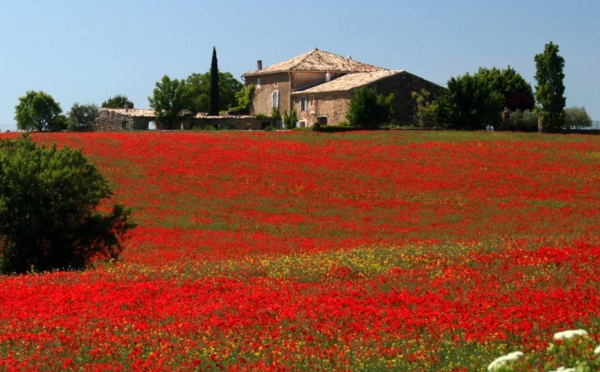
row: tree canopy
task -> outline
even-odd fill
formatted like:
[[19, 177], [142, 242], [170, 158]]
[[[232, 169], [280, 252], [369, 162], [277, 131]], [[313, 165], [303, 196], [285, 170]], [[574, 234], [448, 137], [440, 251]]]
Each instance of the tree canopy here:
[[520, 110], [530, 110], [534, 108], [535, 101], [531, 85], [518, 73], [512, 67], [508, 66], [507, 68], [502, 70], [494, 67], [490, 69], [484, 68], [480, 68], [474, 76], [485, 81], [491, 90], [502, 95], [504, 99], [504, 107], [511, 111]]
[[52, 96], [42, 91], [28, 91], [25, 96], [19, 98], [19, 103], [15, 108], [15, 118], [18, 129], [28, 131], [32, 130], [37, 131], [51, 130], [54, 128], [53, 123], [62, 112], [60, 104], [56, 102]]
[[95, 257], [117, 258], [122, 249], [119, 239], [134, 225], [127, 221], [130, 212], [121, 205], [115, 205], [110, 214], [101, 214], [95, 210], [101, 200], [110, 196], [112, 192], [107, 181], [83, 155], [81, 151], [66, 147], [60, 148], [39, 146], [26, 134], [23, 138], [0, 140], [0, 271], [4, 273], [24, 273], [32, 271], [79, 269], [87, 267]]
[[[209, 96], [211, 75], [209, 71], [203, 74], [193, 73], [186, 80], [186, 87], [191, 100], [190, 110], [193, 112], [208, 112], [209, 108]], [[243, 84], [238, 80], [229, 72], [219, 72], [219, 98], [220, 106], [227, 109], [234, 108], [238, 106], [237, 96], [244, 88]]]
[[181, 125], [186, 116], [192, 113], [190, 110], [191, 102], [189, 91], [185, 80], [171, 79], [165, 74], [161, 81], [156, 83], [156, 87], [153, 92], [153, 96], [149, 97], [150, 106], [155, 110], [157, 127], [161, 129], [173, 130], [174, 129], [180, 129]]
[[531, 86], [522, 76], [509, 66], [505, 70], [481, 68], [474, 75], [468, 74], [451, 78], [448, 82], [448, 90], [436, 100], [438, 113], [438, 120], [449, 128], [474, 130], [484, 129], [488, 126], [495, 126], [501, 122], [502, 113], [505, 108], [511, 111], [518, 110], [529, 110], [533, 108], [534, 100]]
[[436, 99], [438, 110], [438, 121], [445, 126], [456, 129], [464, 129], [473, 130], [484, 129], [489, 125], [494, 125], [500, 120], [504, 102], [504, 97], [500, 93], [493, 90], [487, 83], [478, 76], [467, 74], [448, 80], [448, 89]]
[[365, 86], [356, 89], [352, 98], [350, 101], [348, 110], [346, 117], [350, 124], [355, 127], [365, 129], [377, 129], [382, 125], [387, 123], [392, 119], [393, 113], [393, 106], [392, 104], [394, 97], [393, 93], [386, 97], [386, 96], [379, 94], [375, 88]]
[[102, 103], [101, 106], [103, 108], [107, 108], [120, 109], [125, 107], [130, 108], [134, 108], [134, 104], [133, 102], [129, 100], [127, 96], [118, 94], [110, 98]]
[[574, 106], [575, 107], [564, 108], [565, 120], [565, 129], [579, 129], [593, 126], [591, 118], [584, 107], [580, 107]]
[[98, 115], [99, 110], [97, 105], [93, 104], [83, 104], [75, 103], [71, 108], [68, 117], [68, 129], [72, 131], [88, 131], [92, 129], [92, 125]]
[[538, 115], [539, 119], [538, 126], [540, 131], [558, 132], [565, 129], [565, 121], [564, 110], [566, 103], [566, 99], [564, 95], [565, 87], [563, 81], [565, 76], [563, 71], [565, 62], [563, 58], [558, 54], [559, 50], [559, 46], [551, 42], [546, 44], [543, 52], [535, 56], [536, 71], [535, 78], [537, 82], [536, 91], [536, 97], [538, 104]]

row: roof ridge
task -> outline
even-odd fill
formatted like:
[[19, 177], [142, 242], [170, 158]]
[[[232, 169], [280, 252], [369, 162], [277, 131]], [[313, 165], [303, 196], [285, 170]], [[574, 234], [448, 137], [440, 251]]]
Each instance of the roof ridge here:
[[[301, 55], [300, 56], [304, 55], [306, 56], [292, 67], [296, 67], [300, 65], [313, 55], [316, 52], [321, 51], [317, 48], [314, 49]], [[291, 67], [290, 69], [292, 69]]]

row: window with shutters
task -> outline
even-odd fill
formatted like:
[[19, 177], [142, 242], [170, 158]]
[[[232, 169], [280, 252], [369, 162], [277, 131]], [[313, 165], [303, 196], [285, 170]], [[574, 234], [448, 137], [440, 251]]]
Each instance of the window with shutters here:
[[280, 95], [278, 90], [276, 90], [272, 92], [271, 97], [271, 107], [274, 108], [279, 108], [280, 100]]

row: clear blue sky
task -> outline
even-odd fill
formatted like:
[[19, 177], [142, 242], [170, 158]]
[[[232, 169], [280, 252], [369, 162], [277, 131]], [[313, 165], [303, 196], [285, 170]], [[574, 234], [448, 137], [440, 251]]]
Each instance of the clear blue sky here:
[[209, 70], [213, 45], [217, 50], [220, 70], [230, 72], [236, 76], [256, 68], [256, 60], [261, 59], [266, 66], [283, 61], [315, 48], [342, 55], [350, 55], [356, 60], [392, 69], [403, 69], [444, 86], [450, 77], [476, 72], [479, 67], [512, 67], [534, 86], [534, 55], [543, 51], [545, 44], [551, 41], [558, 45], [565, 62], [567, 106], [584, 106], [593, 120], [600, 120], [600, 0], [512, 0], [496, 1], [474, 0], [375, 0], [369, 1], [341, 0], [313, 1], [260, 0], [218, 1], [184, 0], [2, 0], [0, 4], [0, 130], [14, 130], [14, 108], [27, 90], [42, 90], [52, 95], [66, 114], [74, 103], [101, 103], [115, 94], [125, 94], [140, 108], [146, 108], [155, 83], [165, 74], [173, 78], [185, 78], [193, 72], [203, 73]]

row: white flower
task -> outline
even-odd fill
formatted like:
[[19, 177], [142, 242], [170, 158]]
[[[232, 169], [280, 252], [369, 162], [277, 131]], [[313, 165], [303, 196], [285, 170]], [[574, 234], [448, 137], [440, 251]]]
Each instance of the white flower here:
[[566, 368], [561, 366], [557, 369], [549, 372], [574, 372], [577, 370], [574, 368]]
[[599, 345], [595, 348], [594, 353], [595, 354], [600, 355], [600, 345]]
[[578, 330], [568, 330], [560, 332], [555, 333], [553, 337], [553, 339], [559, 341], [559, 340], [563, 340], [570, 339], [576, 337], [581, 337], [586, 336], [588, 335], [587, 331], [580, 329]]
[[500, 357], [494, 360], [488, 367], [488, 371], [492, 372], [495, 371], [501, 367], [507, 365], [509, 362], [517, 360], [523, 356], [524, 354], [520, 351], [516, 351]]

